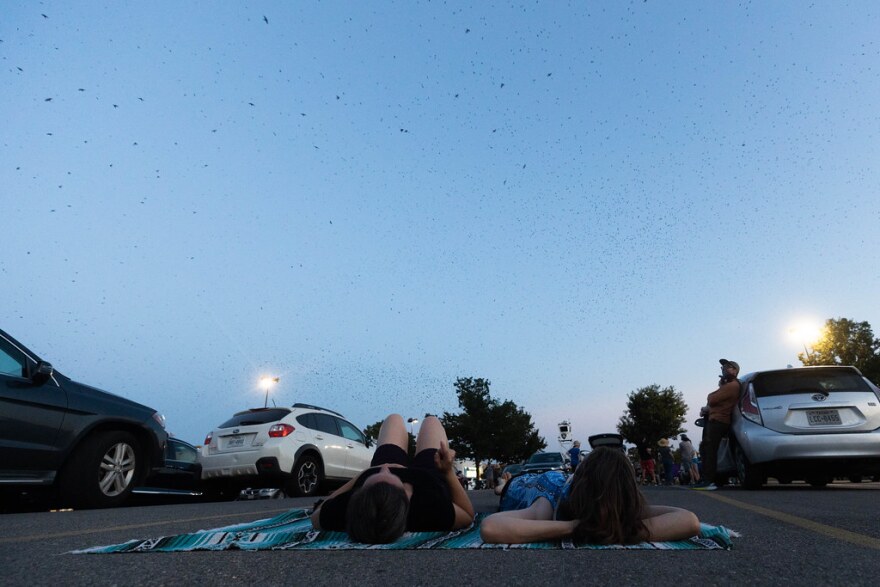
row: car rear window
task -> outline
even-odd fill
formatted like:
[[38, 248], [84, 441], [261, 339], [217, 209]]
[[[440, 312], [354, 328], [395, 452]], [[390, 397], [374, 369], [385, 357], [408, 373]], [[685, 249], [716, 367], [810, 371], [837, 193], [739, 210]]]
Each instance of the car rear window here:
[[218, 426], [218, 428], [229, 428], [239, 426], [258, 425], [278, 421], [291, 412], [286, 409], [257, 409], [239, 413], [235, 415], [230, 419]]
[[828, 394], [837, 391], [862, 391], [871, 392], [870, 388], [864, 380], [857, 372], [845, 369], [811, 369], [809, 370], [799, 370], [783, 371], [761, 374], [756, 377], [753, 384], [757, 397], [810, 393], [821, 393]]

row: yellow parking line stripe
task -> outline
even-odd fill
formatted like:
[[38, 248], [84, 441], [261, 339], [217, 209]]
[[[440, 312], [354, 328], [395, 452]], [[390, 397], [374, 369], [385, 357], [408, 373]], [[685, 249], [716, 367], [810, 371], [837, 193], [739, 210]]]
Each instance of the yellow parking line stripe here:
[[880, 550], [880, 539], [827, 525], [797, 516], [740, 501], [721, 495], [716, 492], [699, 492], [702, 494], [727, 504], [747, 510], [821, 534], [857, 545]]
[[128, 530], [158, 526], [173, 523], [177, 523], [212, 520], [235, 517], [270, 514], [275, 514], [289, 511], [290, 508], [265, 510], [253, 512], [243, 512], [231, 514], [225, 514], [210, 516], [166, 520], [136, 524], [124, 525], [92, 529], [24, 536], [17, 536], [0, 538], [0, 543], [21, 542], [101, 533], [110, 532], [120, 530]]

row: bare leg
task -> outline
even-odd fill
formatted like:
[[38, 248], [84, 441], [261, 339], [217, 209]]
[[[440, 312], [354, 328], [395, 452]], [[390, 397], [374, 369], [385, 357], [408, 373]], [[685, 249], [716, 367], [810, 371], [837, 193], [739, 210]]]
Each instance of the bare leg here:
[[439, 449], [442, 441], [448, 445], [448, 441], [446, 433], [439, 419], [434, 416], [427, 416], [423, 422], [420, 428], [417, 440], [416, 455], [423, 450], [431, 448]]
[[397, 414], [390, 414], [383, 422], [380, 429], [377, 444], [379, 446], [386, 444], [392, 444], [398, 446], [407, 453], [408, 451], [408, 436], [405, 424], [401, 415]]

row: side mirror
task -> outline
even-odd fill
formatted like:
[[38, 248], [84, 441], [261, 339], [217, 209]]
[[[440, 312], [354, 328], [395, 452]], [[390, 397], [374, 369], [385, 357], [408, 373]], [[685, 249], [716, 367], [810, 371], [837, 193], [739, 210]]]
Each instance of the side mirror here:
[[694, 424], [699, 427], [704, 427], [706, 422], [705, 423], [705, 418], [697, 418], [699, 419], [695, 420]]
[[44, 361], [39, 361], [36, 366], [31, 375], [31, 381], [36, 385], [43, 385], [51, 378], [54, 372], [52, 365]]

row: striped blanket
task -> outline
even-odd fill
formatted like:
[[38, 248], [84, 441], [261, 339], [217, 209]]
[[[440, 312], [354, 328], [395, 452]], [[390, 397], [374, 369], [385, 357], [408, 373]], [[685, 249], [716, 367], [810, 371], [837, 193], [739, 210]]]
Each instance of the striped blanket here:
[[345, 533], [313, 530], [306, 509], [294, 509], [272, 518], [185, 534], [148, 539], [135, 539], [124, 543], [72, 551], [72, 554], [91, 554], [141, 552], [174, 552], [208, 550], [287, 550], [416, 549], [603, 549], [668, 550], [731, 549], [731, 532], [723, 526], [702, 525], [701, 535], [684, 541], [644, 543], [632, 545], [606, 545], [584, 544], [560, 541], [512, 545], [484, 544], [479, 537], [479, 523], [488, 514], [479, 514], [472, 526], [462, 530], [450, 532], [409, 532], [392, 544], [371, 545], [352, 542]]

